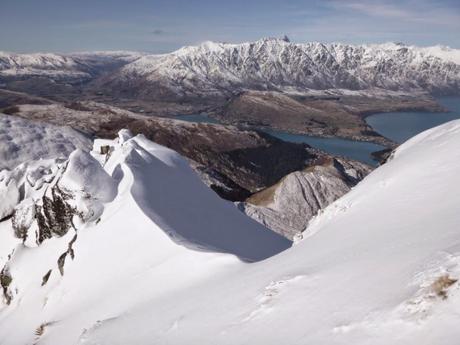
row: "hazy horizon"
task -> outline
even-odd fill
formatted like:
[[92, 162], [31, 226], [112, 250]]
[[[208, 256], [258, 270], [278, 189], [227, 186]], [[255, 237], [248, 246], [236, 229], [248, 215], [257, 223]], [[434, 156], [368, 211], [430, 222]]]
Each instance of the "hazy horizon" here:
[[386, 0], [375, 1], [369, 0], [340, 1], [334, 0], [288, 0], [281, 3], [273, 0], [236, 1], [228, 2], [205, 0], [192, 1], [178, 0], [171, 1], [161, 0], [150, 1], [144, 0], [125, 1], [117, 0], [66, 2], [54, 0], [44, 0], [40, 2], [29, 0], [22, 1], [4, 0], [0, 14], [0, 50], [12, 52], [58, 52], [63, 53], [89, 51], [140, 51], [150, 53], [167, 53], [187, 45], [195, 45], [205, 41], [237, 43], [257, 40], [264, 37], [281, 37], [286, 34], [294, 42], [307, 42], [316, 41], [326, 43], [339, 42], [349, 44], [363, 44], [391, 42], [402, 42], [409, 45], [425, 46], [442, 45], [460, 49], [460, 3], [455, 0], [406, 0], [402, 1]]

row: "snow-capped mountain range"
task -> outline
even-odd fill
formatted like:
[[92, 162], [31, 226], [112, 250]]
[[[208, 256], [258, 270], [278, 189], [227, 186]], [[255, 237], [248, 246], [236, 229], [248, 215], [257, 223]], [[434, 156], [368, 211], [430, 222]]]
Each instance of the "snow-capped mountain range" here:
[[[106, 85], [119, 87], [136, 86], [136, 82], [142, 81], [142, 85], [160, 86], [173, 93], [181, 93], [185, 95], [202, 94], [226, 94], [243, 89], [268, 89], [286, 91], [304, 91], [310, 89], [361, 89], [378, 88], [396, 90], [423, 90], [431, 92], [458, 92], [460, 88], [460, 51], [440, 46], [427, 48], [422, 48], [391, 43], [387, 44], [352, 46], [354, 45], [312, 43], [298, 44], [276, 39], [264, 39], [252, 43], [230, 44], [207, 42], [197, 46], [183, 48], [170, 54], [144, 56], [125, 66], [116, 73], [110, 76]], [[154, 90], [147, 90], [142, 93], [158, 92]]]
[[58, 80], [72, 79], [89, 80], [103, 71], [116, 68], [133, 61], [141, 56], [141, 53], [127, 52], [101, 52], [65, 54], [46, 53], [20, 54], [0, 52], [0, 78], [6, 78], [40, 76]]
[[245, 89], [274, 90], [293, 92], [304, 92], [309, 90], [340, 89], [354, 90], [376, 88], [407, 91], [422, 90], [434, 93], [460, 93], [460, 50], [441, 46], [425, 47], [408, 46], [400, 43], [361, 45], [310, 43], [292, 43], [285, 40], [269, 38], [248, 43], [234, 44], [206, 42], [197, 46], [187, 46], [169, 54], [155, 55], [144, 55], [136, 53], [102, 53], [61, 55], [53, 54], [0, 54], [0, 77], [45, 71], [49, 74], [82, 73], [87, 75], [94, 66], [87, 57], [99, 58], [99, 68], [107, 61], [118, 61], [118, 66], [96, 83], [97, 87], [113, 90], [117, 92], [137, 93], [141, 96], [153, 98], [160, 97], [229, 95]]

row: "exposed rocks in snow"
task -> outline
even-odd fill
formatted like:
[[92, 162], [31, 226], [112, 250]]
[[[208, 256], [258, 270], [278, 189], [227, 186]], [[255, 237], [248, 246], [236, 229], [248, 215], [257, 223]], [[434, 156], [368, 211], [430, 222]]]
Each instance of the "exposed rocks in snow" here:
[[[35, 217], [37, 222], [38, 229], [37, 244], [41, 244], [45, 240], [50, 238], [55, 235], [57, 236], [61, 236], [65, 235], [72, 225], [72, 218], [77, 213], [76, 209], [68, 204], [68, 200], [72, 198], [70, 194], [64, 194], [57, 186], [51, 187], [51, 195], [49, 196], [44, 195], [41, 200], [42, 204], [40, 205], [36, 205]], [[24, 241], [27, 239], [24, 236]]]
[[322, 163], [290, 174], [281, 179], [278, 183], [253, 195], [238, 206], [244, 213], [258, 221], [274, 231], [279, 233], [288, 238], [293, 239], [301, 234], [307, 227], [309, 221], [321, 210], [345, 194], [371, 171], [371, 168], [364, 164], [358, 162], [339, 159], [326, 158]]
[[388, 148], [382, 150], [373, 152], [371, 153], [372, 157], [376, 160], [381, 164], [385, 164], [388, 161], [392, 159], [392, 156], [394, 152], [394, 149]]
[[0, 272], [0, 285], [2, 288], [3, 296], [5, 300], [6, 304], [10, 304], [12, 299], [11, 292], [10, 294], [9, 287], [12, 281], [12, 278], [7, 265], [5, 265]]
[[46, 284], [48, 281], [51, 275], [52, 271], [52, 269], [51, 269], [43, 276], [41, 286], [47, 285]]
[[69, 243], [67, 251], [62, 254], [61, 255], [58, 259], [57, 264], [58, 262], [58, 266], [61, 276], [64, 275], [64, 269], [65, 261], [68, 255], [72, 260], [75, 258], [75, 254], [73, 249], [73, 245], [77, 239], [77, 232]]
[[[29, 246], [37, 246], [47, 239], [57, 236], [64, 236], [70, 228], [75, 228], [75, 221], [86, 223], [97, 220], [103, 212], [103, 203], [110, 201], [115, 197], [116, 191], [115, 181], [105, 172], [98, 161], [89, 154], [78, 149], [70, 155], [68, 161], [64, 162], [58, 160], [40, 161], [33, 161], [19, 165], [16, 169], [9, 171], [5, 170], [1, 172], [4, 180], [9, 179], [10, 183], [0, 188], [0, 192], [4, 197], [5, 204], [9, 206], [8, 211], [12, 216], [11, 223], [16, 236]], [[8, 193], [10, 184], [15, 185], [16, 191], [14, 199]], [[68, 253], [73, 256], [71, 244]]]
[[438, 278], [432, 283], [431, 287], [434, 293], [438, 296], [444, 299], [448, 298], [447, 297], [447, 290], [454, 284], [459, 280], [455, 279], [446, 274]]

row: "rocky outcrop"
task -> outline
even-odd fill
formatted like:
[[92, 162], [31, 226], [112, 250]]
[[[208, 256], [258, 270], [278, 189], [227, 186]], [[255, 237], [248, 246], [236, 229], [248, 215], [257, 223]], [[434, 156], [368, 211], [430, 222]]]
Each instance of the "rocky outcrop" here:
[[245, 213], [274, 231], [290, 239], [300, 235], [307, 228], [309, 220], [321, 210], [346, 193], [370, 172], [371, 168], [359, 162], [328, 158], [319, 164], [290, 174], [281, 179], [278, 183], [253, 195], [244, 202], [237, 206]]
[[5, 265], [0, 272], [0, 286], [2, 289], [3, 297], [5, 301], [6, 304], [10, 304], [12, 299], [12, 295], [10, 290], [9, 287], [12, 281], [12, 278], [7, 265]]
[[[22, 242], [20, 249], [40, 247], [43, 243], [52, 238], [59, 238], [72, 235], [65, 251], [57, 254], [56, 264], [60, 274], [64, 276], [64, 268], [67, 258], [74, 259], [75, 255], [73, 246], [77, 238], [77, 232], [79, 227], [98, 223], [104, 210], [104, 203], [112, 201], [116, 194], [116, 183], [95, 158], [89, 153], [76, 149], [66, 161], [55, 159], [28, 161], [11, 170], [0, 170], [0, 196], [2, 204], [8, 204], [8, 208], [2, 208], [10, 218], [2, 220], [10, 223], [14, 236]], [[15, 260], [13, 250], [0, 272], [0, 285], [2, 289], [5, 302], [9, 305], [17, 292], [11, 285], [14, 280], [14, 276], [9, 269], [10, 262]], [[42, 276], [42, 286], [46, 284], [50, 277], [52, 269]], [[12, 195], [11, 190], [16, 191]]]
[[[109, 175], [101, 168], [99, 163], [89, 154], [77, 149], [70, 155], [69, 160], [64, 162], [57, 160], [41, 160], [24, 163], [11, 171], [6, 170], [0, 171], [0, 176], [4, 183], [0, 187], [0, 194], [3, 198], [2, 202], [10, 204], [9, 212], [7, 215], [11, 216], [11, 223], [16, 237], [22, 240], [25, 245], [35, 247], [54, 236], [63, 237], [71, 228], [75, 229], [74, 220], [78, 219], [82, 222], [96, 221], [102, 213], [102, 203], [112, 200], [115, 195], [115, 183]], [[15, 198], [8, 199], [9, 195], [3, 191], [10, 191], [10, 185], [16, 190]]]

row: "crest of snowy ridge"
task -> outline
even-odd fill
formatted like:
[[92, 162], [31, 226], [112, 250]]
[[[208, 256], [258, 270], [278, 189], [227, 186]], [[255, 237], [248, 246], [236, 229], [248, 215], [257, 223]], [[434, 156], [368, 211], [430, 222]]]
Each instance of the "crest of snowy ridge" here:
[[[177, 243], [196, 249], [228, 252], [248, 260], [260, 260], [288, 247], [290, 243], [239, 213], [232, 204], [221, 200], [201, 182], [186, 160], [174, 151], [149, 141], [142, 135], [132, 137], [129, 131], [121, 130], [117, 140], [96, 140], [95, 147], [91, 154], [80, 149], [73, 151], [67, 160], [55, 159], [31, 161], [21, 164], [12, 170], [3, 170], [0, 174], [0, 195], [2, 202], [0, 209], [0, 218], [12, 217], [12, 225], [16, 235], [27, 245], [36, 246], [52, 236], [62, 236], [71, 228], [93, 226], [99, 222], [104, 209], [103, 205], [122, 197], [116, 187], [121, 182], [130, 184], [130, 193], [142, 211]], [[101, 155], [101, 146], [106, 149]], [[261, 240], [265, 245], [258, 247]]]

